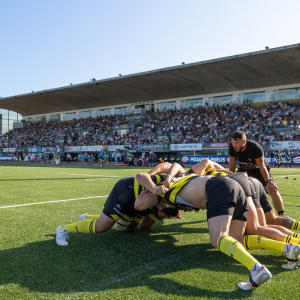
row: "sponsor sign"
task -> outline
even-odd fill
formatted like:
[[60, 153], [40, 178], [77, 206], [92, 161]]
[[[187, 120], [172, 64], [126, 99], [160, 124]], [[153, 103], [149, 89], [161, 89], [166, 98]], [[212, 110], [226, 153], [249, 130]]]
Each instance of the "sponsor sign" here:
[[210, 145], [212, 146], [210, 147], [215, 148], [228, 148], [229, 147], [229, 143], [214, 143]]
[[196, 144], [171, 144], [170, 147], [170, 151], [193, 151], [202, 150], [202, 144], [200, 143]]
[[[201, 161], [206, 158], [207, 158], [214, 162], [224, 164], [228, 164], [230, 160], [229, 156], [224, 157], [214, 156], [200, 156], [184, 155], [186, 156], [181, 156], [181, 161], [182, 163], [186, 163], [195, 164]], [[274, 157], [272, 161], [270, 156], [265, 156], [266, 159], [269, 164], [272, 165], [276, 164], [277, 162], [276, 158]], [[300, 156], [295, 156], [297, 157], [292, 157], [292, 164], [295, 165], [300, 165]], [[284, 155], [282, 158], [282, 164], [286, 164], [286, 158]]]
[[300, 164], [300, 157], [298, 156], [294, 158], [293, 159], [292, 161], [296, 164]]
[[2, 149], [4, 153], [11, 152], [16, 152], [16, 148], [4, 148]]
[[81, 151], [81, 147], [79, 146], [69, 146], [64, 148], [65, 150], [65, 152], [72, 152], [76, 151], [80, 152]]
[[28, 152], [32, 153], [35, 152], [40, 152], [41, 150], [41, 148], [39, 147], [29, 147], [28, 150]]
[[107, 151], [110, 151], [123, 150], [125, 149], [125, 145], [109, 145], [111, 146], [107, 146]]
[[270, 142], [270, 149], [275, 150], [293, 149], [300, 149], [300, 141], [273, 141], [275, 142]]
[[79, 147], [82, 149], [79, 151], [95, 151], [95, 150], [99, 151], [103, 151], [103, 147], [102, 145], [100, 146], [83, 146]]
[[0, 156], [0, 161], [10, 161], [14, 158], [13, 157], [7, 156]]
[[184, 163], [188, 163], [195, 164], [201, 161], [206, 158], [210, 159], [210, 160], [215, 162], [218, 163], [229, 163], [228, 158], [229, 157], [209, 156], [198, 156], [186, 155], [181, 157], [181, 162]]

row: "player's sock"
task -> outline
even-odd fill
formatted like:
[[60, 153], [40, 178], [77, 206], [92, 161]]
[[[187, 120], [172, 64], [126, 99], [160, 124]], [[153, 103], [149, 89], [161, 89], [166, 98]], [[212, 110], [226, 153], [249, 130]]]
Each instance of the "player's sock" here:
[[97, 219], [101, 216], [99, 215], [91, 215], [87, 214], [86, 217], [86, 219]]
[[87, 219], [89, 220], [84, 220], [74, 223], [67, 225], [63, 225], [61, 229], [62, 229], [66, 228], [69, 234], [70, 233], [76, 232], [85, 233], [95, 233], [95, 224], [96, 220], [94, 219]]
[[[293, 221], [292, 228], [290, 229], [295, 230], [300, 230], [300, 225], [298, 221], [294, 220]], [[299, 237], [300, 239], [300, 236]]]
[[252, 256], [252, 255], [247, 252], [243, 245], [233, 238], [225, 235], [219, 238], [217, 244], [218, 249], [222, 252], [238, 261], [248, 268], [248, 270], [251, 270], [254, 265], [259, 262]]
[[270, 239], [267, 238], [259, 235], [245, 235], [244, 238], [244, 246], [247, 250], [258, 249], [264, 249], [275, 250], [287, 254], [284, 251], [286, 247], [286, 245], [290, 244], [286, 243]]
[[300, 234], [298, 234], [294, 232], [292, 232], [291, 237], [295, 238], [300, 239]]
[[296, 238], [294, 238], [290, 236], [286, 235], [288, 236], [285, 236], [284, 241], [286, 243], [291, 243], [295, 244], [300, 245], [300, 240]]
[[285, 215], [285, 214], [284, 210], [280, 210], [282, 211], [277, 211], [278, 215]]

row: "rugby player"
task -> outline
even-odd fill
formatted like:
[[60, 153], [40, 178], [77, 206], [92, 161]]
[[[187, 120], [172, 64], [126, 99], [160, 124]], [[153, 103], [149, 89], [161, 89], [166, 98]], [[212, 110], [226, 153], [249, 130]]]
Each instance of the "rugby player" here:
[[[264, 189], [261, 189], [262, 183], [255, 178], [251, 176], [247, 177], [255, 182], [255, 187], [258, 198], [254, 196], [254, 203], [256, 208], [262, 208], [263, 210], [266, 224], [271, 225], [278, 225], [293, 230], [300, 230], [300, 222], [289, 217], [284, 215], [276, 216], [266, 193]], [[216, 169], [216, 172], [221, 171], [229, 175], [234, 173], [230, 171], [225, 170], [222, 166], [216, 163], [209, 160], [209, 159], [205, 159], [193, 166], [189, 172], [191, 173], [195, 173], [199, 175], [217, 175], [212, 173], [212, 169]], [[180, 172], [185, 172], [180, 166], [176, 167], [182, 171]], [[262, 224], [262, 217], [259, 222]], [[260, 182], [260, 184], [257, 183], [257, 181]], [[261, 212], [259, 215], [263, 215]]]
[[270, 167], [266, 160], [264, 156], [263, 150], [260, 144], [256, 142], [247, 140], [245, 132], [241, 131], [235, 131], [231, 137], [231, 141], [228, 152], [230, 160], [229, 165], [229, 170], [235, 174], [236, 162], [237, 160], [239, 163], [239, 168], [237, 172], [247, 172], [248, 175], [255, 178], [261, 182], [265, 188], [272, 198], [273, 204], [279, 216], [280, 215], [284, 215], [284, 206], [283, 201], [279, 193], [278, 188], [270, 172]]
[[[73, 232], [90, 233], [102, 233], [107, 231], [112, 228], [116, 230], [125, 230], [128, 232], [134, 230], [140, 223], [140, 228], [144, 230], [150, 230], [157, 219], [153, 215], [151, 210], [147, 209], [143, 211], [138, 211], [134, 209], [134, 204], [136, 197], [140, 194], [146, 193], [145, 188], [138, 183], [135, 177], [131, 177], [127, 178], [123, 178], [116, 183], [105, 203], [104, 208], [100, 216], [87, 216], [81, 215], [80, 221], [72, 224], [64, 225], [59, 226], [56, 230], [56, 243], [61, 246], [67, 246], [68, 234]], [[165, 179], [165, 175], [151, 175], [150, 178], [154, 184], [154, 189], [149, 190], [155, 193], [164, 193], [167, 189], [163, 186], [155, 186]], [[176, 216], [179, 210], [171, 210], [170, 217]]]
[[[210, 241], [213, 247], [217, 248], [222, 252], [235, 259], [247, 267], [251, 274], [248, 283], [239, 282], [238, 287], [247, 290], [252, 290], [269, 280], [272, 276], [266, 267], [261, 265], [252, 255], [250, 255], [239, 241], [243, 242], [243, 238], [246, 226], [246, 212], [248, 209], [246, 200], [246, 196], [241, 186], [235, 181], [227, 177], [221, 177], [201, 176], [194, 174], [180, 177], [170, 184], [169, 188], [164, 194], [160, 195], [163, 199], [162, 200], [170, 204], [183, 205], [207, 210], [207, 221], [210, 237]], [[160, 211], [158, 214], [159, 218], [165, 211], [164, 203], [158, 203], [159, 197], [152, 193], [146, 193], [137, 197], [134, 206], [136, 210], [142, 210], [156, 206]], [[149, 174], [139, 173], [136, 177], [138, 182], [148, 190], [154, 190], [154, 184]], [[246, 180], [245, 174], [239, 174], [242, 179]]]
[[[246, 195], [253, 194], [253, 200], [250, 196], [246, 198], [249, 208], [246, 214], [247, 218], [247, 223], [245, 233], [249, 235], [244, 240], [244, 246], [247, 239], [247, 249], [261, 249], [261, 243], [256, 242], [263, 239], [261, 236], [265, 236], [280, 242], [270, 241], [264, 243], [266, 249], [276, 250], [286, 254], [288, 264], [282, 265], [283, 268], [288, 269], [294, 269], [298, 267], [298, 257], [300, 254], [300, 249], [299, 245], [298, 234], [294, 233], [283, 227], [279, 226], [267, 226], [262, 207], [259, 202], [262, 201], [264, 208], [272, 209], [272, 207], [265, 192], [263, 187], [259, 181], [250, 177], [248, 182], [253, 186], [251, 190], [249, 185], [245, 184], [243, 179], [240, 175], [241, 173], [229, 175], [230, 171], [220, 170], [213, 171], [214, 166], [221, 168], [223, 167], [207, 159], [205, 159], [191, 168], [188, 173], [196, 173], [201, 176], [203, 175], [222, 176], [228, 176], [232, 179], [240, 183]], [[185, 173], [184, 169], [179, 165], [175, 163], [170, 168], [167, 176], [173, 177], [174, 174]], [[288, 253], [285, 249], [289, 249]], [[288, 245], [291, 243], [295, 245]]]

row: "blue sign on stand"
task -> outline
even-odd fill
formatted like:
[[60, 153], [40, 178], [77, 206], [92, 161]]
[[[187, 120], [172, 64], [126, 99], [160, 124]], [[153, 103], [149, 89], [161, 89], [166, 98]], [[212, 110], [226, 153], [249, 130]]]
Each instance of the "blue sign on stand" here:
[[[183, 155], [185, 156], [181, 156], [181, 163], [184, 163], [195, 164], [201, 161], [206, 158], [214, 162], [222, 164], [229, 164], [229, 157], [227, 156], [201, 156]], [[292, 164], [295, 165], [299, 165], [300, 163], [300, 156], [294, 156], [296, 157], [292, 157]], [[277, 160], [278, 159], [274, 158], [273, 159], [271, 163], [271, 157], [269, 156], [265, 156], [266, 159], [269, 164], [272, 165], [276, 164]], [[286, 162], [286, 156], [282, 157], [282, 164], [285, 164]]]

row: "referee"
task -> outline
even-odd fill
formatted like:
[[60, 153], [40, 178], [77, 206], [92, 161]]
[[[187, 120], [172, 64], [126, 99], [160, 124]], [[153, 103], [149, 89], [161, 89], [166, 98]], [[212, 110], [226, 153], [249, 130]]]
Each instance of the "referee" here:
[[230, 160], [229, 165], [229, 169], [231, 172], [235, 172], [236, 165], [236, 161], [240, 162], [239, 163], [239, 167], [237, 172], [247, 172], [248, 175], [255, 178], [261, 182], [265, 188], [272, 198], [273, 204], [279, 216], [280, 215], [284, 215], [284, 206], [283, 201], [279, 193], [278, 188], [270, 172], [270, 167], [266, 160], [264, 156], [263, 150], [260, 144], [256, 142], [252, 141], [247, 141], [245, 132], [241, 131], [235, 131], [231, 137], [231, 141], [228, 152]]

